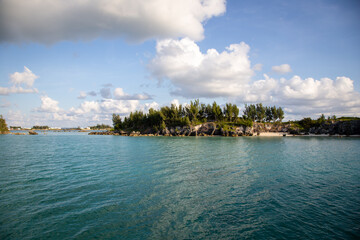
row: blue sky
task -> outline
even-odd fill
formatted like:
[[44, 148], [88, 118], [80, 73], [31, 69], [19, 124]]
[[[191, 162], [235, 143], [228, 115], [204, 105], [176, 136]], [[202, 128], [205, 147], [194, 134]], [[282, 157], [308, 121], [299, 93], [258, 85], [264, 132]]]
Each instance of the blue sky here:
[[223, 104], [229, 101], [238, 104], [262, 102], [266, 105], [282, 106], [288, 119], [298, 119], [309, 116], [317, 118], [319, 114], [343, 116], [360, 116], [360, 2], [347, 0], [341, 1], [293, 1], [236, 1], [210, 0], [206, 1], [182, 0], [127, 1], [101, 0], [97, 2], [75, 0], [68, 2], [54, 0], [51, 5], [46, 1], [1, 0], [0, 5], [0, 112], [6, 119], [9, 125], [18, 125], [29, 127], [35, 125], [64, 126], [87, 126], [99, 123], [111, 123], [111, 113], [118, 113], [125, 117], [130, 111], [156, 108], [173, 103], [186, 103], [196, 98], [205, 103], [216, 101]]

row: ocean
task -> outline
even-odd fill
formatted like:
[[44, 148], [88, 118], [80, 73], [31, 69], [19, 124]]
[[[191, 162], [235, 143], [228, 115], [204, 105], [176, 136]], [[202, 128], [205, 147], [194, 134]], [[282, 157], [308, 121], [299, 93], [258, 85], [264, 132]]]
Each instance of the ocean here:
[[360, 138], [312, 137], [240, 137], [236, 138], [216, 137], [148, 137], [90, 136], [85, 133], [42, 133], [32, 136], [0, 135], [0, 239], [219, 239], [360, 239]]

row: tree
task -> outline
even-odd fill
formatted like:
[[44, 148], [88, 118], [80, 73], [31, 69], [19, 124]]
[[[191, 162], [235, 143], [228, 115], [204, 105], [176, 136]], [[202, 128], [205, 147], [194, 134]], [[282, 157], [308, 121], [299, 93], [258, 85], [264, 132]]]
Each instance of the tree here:
[[243, 118], [245, 119], [249, 119], [253, 121], [255, 121], [257, 114], [255, 105], [252, 104], [250, 105], [245, 104], [245, 108], [243, 112]]
[[256, 104], [256, 117], [258, 121], [259, 122], [260, 122], [264, 121], [265, 115], [265, 109], [262, 104], [263, 103], [258, 103], [260, 104]]
[[274, 123], [278, 118], [278, 111], [276, 107], [277, 106], [273, 106], [272, 108], [271, 106], [271, 110]]
[[223, 115], [222, 112], [221, 107], [214, 101], [212, 105], [212, 112], [214, 116], [214, 119], [215, 121], [222, 120]]
[[0, 134], [6, 134], [8, 132], [8, 128], [5, 120], [1, 114], [0, 117]]
[[271, 107], [266, 107], [265, 111], [266, 119], [267, 122], [271, 122], [273, 120], [273, 116], [272, 112]]
[[190, 105], [188, 105], [186, 109], [187, 115], [189, 117], [190, 121], [194, 122], [195, 121], [198, 119], [199, 112], [200, 110], [200, 106], [199, 99], [198, 99], [193, 102], [191, 100]]
[[114, 114], [112, 116], [113, 126], [115, 131], [118, 131], [122, 129], [123, 127], [122, 121], [120, 115]]
[[322, 114], [317, 120], [318, 124], [322, 124], [325, 123], [326, 119], [324, 114]]
[[235, 104], [227, 103], [226, 104], [224, 108], [224, 113], [226, 118], [231, 122], [237, 118], [239, 113], [239, 109], [238, 108]]
[[282, 121], [284, 117], [284, 113], [281, 107], [280, 106], [277, 110], [277, 116], [280, 122], [282, 122]]

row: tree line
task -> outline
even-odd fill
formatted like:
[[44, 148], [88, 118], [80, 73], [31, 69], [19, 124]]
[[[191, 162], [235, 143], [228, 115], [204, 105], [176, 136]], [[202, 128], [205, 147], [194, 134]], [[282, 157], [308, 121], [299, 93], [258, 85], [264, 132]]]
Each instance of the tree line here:
[[49, 129], [49, 126], [38, 126], [36, 125], [31, 128], [33, 129], [44, 130]]
[[109, 125], [103, 124], [98, 124], [95, 126], [91, 126], [90, 129], [93, 130], [95, 130], [108, 129], [113, 128]]
[[8, 128], [5, 120], [1, 114], [0, 117], [0, 134], [4, 134], [5, 132], [5, 135], [8, 131]]
[[182, 127], [199, 124], [206, 122], [224, 122], [233, 124], [251, 126], [254, 121], [262, 122], [267, 121], [281, 121], [284, 117], [284, 113], [281, 107], [265, 107], [261, 104], [256, 104], [246, 105], [242, 117], [239, 117], [239, 109], [236, 104], [228, 103], [222, 108], [215, 101], [211, 104], [204, 104], [197, 100], [192, 101], [186, 106], [171, 104], [171, 106], [166, 106], [162, 107], [158, 110], [152, 108], [146, 113], [139, 111], [131, 112], [129, 116], [123, 119], [117, 114], [113, 114], [113, 122], [114, 130], [123, 130], [127, 129], [136, 130], [144, 130], [150, 128], [155, 131], [159, 131], [168, 127], [174, 127], [178, 126]]

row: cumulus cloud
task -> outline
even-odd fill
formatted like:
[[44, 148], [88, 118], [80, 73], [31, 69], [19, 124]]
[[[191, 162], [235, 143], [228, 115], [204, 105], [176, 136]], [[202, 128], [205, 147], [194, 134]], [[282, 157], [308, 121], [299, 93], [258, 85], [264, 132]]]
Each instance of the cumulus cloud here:
[[238, 95], [240, 91], [243, 91], [243, 86], [249, 83], [254, 73], [250, 65], [248, 54], [250, 47], [243, 42], [236, 44], [232, 44], [226, 48], [226, 50], [220, 53], [214, 49], [209, 49], [205, 54], [201, 52], [198, 45], [193, 41], [187, 38], [179, 40], [166, 39], [158, 42], [156, 48], [157, 53], [154, 59], [151, 60], [148, 67], [154, 77], [161, 81], [167, 79], [177, 88], [171, 92], [175, 95], [179, 95], [190, 98], [203, 97], [219, 97], [224, 96], [226, 97]]
[[334, 80], [328, 78], [324, 78], [317, 80], [310, 78], [303, 79], [299, 76], [295, 76], [288, 80], [281, 79], [281, 88], [279, 89], [278, 96], [279, 100], [288, 106], [292, 107], [297, 112], [300, 114], [308, 112], [315, 113], [327, 112], [331, 114], [337, 113], [347, 115], [360, 115], [360, 93], [354, 90], [353, 82], [350, 78], [344, 77], [338, 77]]
[[124, 92], [122, 88], [116, 88], [114, 91], [114, 98], [118, 100], [147, 100], [152, 99], [150, 95], [146, 93], [140, 94], [135, 94], [131, 95], [127, 93]]
[[73, 107], [68, 111], [68, 115], [80, 117], [97, 114], [98, 115], [108, 115], [114, 113], [120, 114], [122, 115], [126, 115], [133, 111], [137, 110], [140, 106], [140, 105], [139, 101], [135, 100], [123, 100], [105, 99], [107, 100], [99, 101], [85, 101], [78, 106], [77, 108]]
[[[171, 94], [191, 98], [212, 98], [221, 97], [229, 99], [235, 99], [239, 104], [260, 102], [282, 106], [294, 114], [300, 115], [326, 113], [344, 115], [360, 115], [360, 93], [354, 90], [353, 80], [346, 77], [338, 77], [334, 80], [327, 78], [316, 80], [312, 78], [303, 79], [297, 75], [287, 80], [286, 78], [276, 79], [264, 74], [264, 78], [259, 80], [253, 79], [255, 70], [260, 70], [260, 66], [256, 65], [252, 67], [248, 56], [250, 47], [244, 43], [230, 45], [226, 50], [220, 53], [214, 49], [209, 49], [206, 53], [202, 53], [196, 43], [188, 38], [178, 40], [163, 40], [158, 42], [156, 56], [149, 62], [148, 67], [152, 75], [160, 81], [169, 80], [173, 89]], [[274, 66], [273, 71], [279, 73], [287, 73], [292, 70], [288, 64]]]
[[9, 87], [0, 87], [0, 95], [5, 95], [21, 93], [38, 93], [37, 89], [32, 87], [36, 78], [38, 78], [31, 70], [24, 66], [24, 72], [21, 73], [17, 72], [10, 74], [10, 83], [13, 85]]
[[329, 115], [345, 115], [360, 116], [360, 93], [355, 91], [352, 79], [345, 77], [338, 77], [334, 80], [327, 78], [323, 78], [319, 80], [308, 78], [303, 79], [299, 76], [294, 76], [288, 80], [284, 78], [277, 80], [264, 74], [264, 80], [255, 81], [247, 87], [245, 85], [246, 93], [238, 96], [237, 100], [241, 103], [246, 102], [263, 102], [267, 104], [275, 104], [284, 107], [286, 112], [298, 118], [305, 116], [313, 116], [323, 113]]
[[39, 78], [30, 70], [25, 66], [24, 67], [24, 72], [21, 73], [17, 72], [14, 73], [10, 75], [10, 82], [14, 84], [15, 85], [25, 84], [28, 87], [32, 87], [34, 83], [35, 79]]
[[36, 111], [41, 112], [55, 113], [60, 111], [59, 105], [58, 107], [59, 102], [47, 96], [41, 96], [41, 105], [40, 107], [36, 109]]
[[79, 40], [89, 40], [101, 37], [111, 38], [120, 36], [132, 41], [141, 41], [152, 38], [181, 37], [189, 37], [195, 40], [201, 40], [203, 36], [203, 22], [215, 16], [219, 16], [226, 11], [226, 0], [149, 0], [145, 1], [141, 0], [124, 1], [110, 0], [100, 0], [96, 1], [86, 0], [74, 0], [70, 1], [56, 0], [49, 1], [45, 0], [1, 0], [0, 5], [0, 41], [15, 42], [28, 42], [53, 43], [66, 40], [74, 41]]
[[284, 64], [277, 66], [273, 66], [272, 69], [273, 72], [280, 74], [285, 74], [291, 72], [292, 70], [289, 64]]

